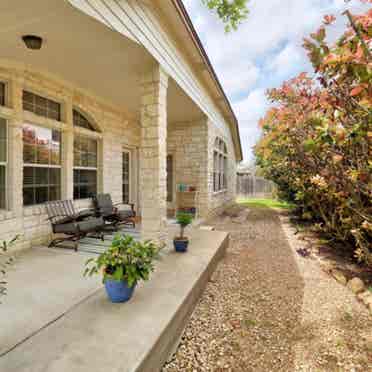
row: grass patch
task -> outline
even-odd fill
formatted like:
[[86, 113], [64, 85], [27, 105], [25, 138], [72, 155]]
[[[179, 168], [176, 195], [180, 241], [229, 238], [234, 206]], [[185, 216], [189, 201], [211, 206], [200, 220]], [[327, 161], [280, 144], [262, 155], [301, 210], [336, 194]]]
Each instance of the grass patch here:
[[253, 319], [244, 319], [243, 321], [243, 325], [247, 328], [253, 327], [257, 325], [257, 321]]
[[342, 317], [342, 320], [346, 322], [349, 322], [353, 320], [353, 317], [351, 313], [347, 311], [345, 311]]
[[248, 207], [269, 208], [290, 209], [294, 208], [292, 207], [294, 206], [284, 201], [282, 201], [274, 199], [269, 199], [249, 198], [237, 198], [237, 203]]

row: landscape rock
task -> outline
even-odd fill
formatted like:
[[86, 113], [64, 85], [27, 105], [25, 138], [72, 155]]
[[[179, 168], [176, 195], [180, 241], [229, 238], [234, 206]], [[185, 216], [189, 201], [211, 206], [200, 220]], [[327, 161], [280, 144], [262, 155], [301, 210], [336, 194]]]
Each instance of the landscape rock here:
[[368, 306], [372, 306], [372, 294], [370, 293], [369, 295], [364, 298], [363, 302]]
[[352, 278], [354, 279], [349, 280], [348, 284], [347, 282], [347, 287], [353, 292], [356, 294], [363, 292], [365, 288], [363, 281], [359, 278], [357, 277]]
[[[216, 217], [207, 223], [211, 226], [215, 226], [217, 231], [229, 231], [230, 242], [225, 259], [221, 261], [208, 284], [189, 321], [177, 351], [161, 372], [203, 372], [294, 371], [298, 372], [313, 371], [336, 371], [359, 372], [370, 371], [370, 355], [372, 319], [367, 308], [356, 301], [356, 297], [348, 288], [339, 286], [331, 275], [325, 275], [315, 260], [305, 260], [295, 252], [304, 248], [304, 243], [285, 225], [280, 229], [275, 211], [258, 208], [250, 211], [245, 224], [234, 223], [233, 218]], [[331, 268], [339, 271], [346, 286], [347, 280], [337, 262], [324, 259], [332, 264]], [[294, 261], [287, 259], [293, 255]], [[336, 323], [332, 320], [341, 318]]]
[[331, 272], [332, 276], [340, 283], [344, 285], [348, 284], [347, 283], [347, 280], [345, 276], [341, 271], [337, 269], [333, 269]]
[[320, 263], [320, 265], [323, 271], [327, 272], [325, 273], [330, 273], [334, 267], [334, 266], [331, 261], [325, 260], [321, 260]]
[[243, 210], [236, 216], [234, 216], [234, 218], [232, 220], [233, 223], [244, 223], [248, 220], [247, 219], [249, 212], [248, 210]]
[[370, 295], [370, 292], [367, 290], [365, 290], [365, 291], [358, 294], [357, 297], [360, 301], [364, 302], [366, 298]]
[[365, 342], [366, 348], [372, 352], [372, 335], [369, 335], [365, 337]]

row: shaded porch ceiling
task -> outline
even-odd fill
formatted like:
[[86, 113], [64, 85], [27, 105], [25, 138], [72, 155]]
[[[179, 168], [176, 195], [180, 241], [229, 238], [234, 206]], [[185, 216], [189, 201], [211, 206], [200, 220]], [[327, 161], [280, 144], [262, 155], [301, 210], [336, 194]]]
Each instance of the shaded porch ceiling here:
[[[142, 73], [151, 67], [154, 62], [153, 57], [138, 43], [116, 32], [70, 5], [68, 2], [59, 0], [35, 0], [31, 1], [17, 0], [1, 0], [0, 5], [0, 59], [15, 61], [33, 69], [47, 72], [87, 90], [122, 108], [138, 120], [139, 116], [141, 88], [139, 83]], [[168, 94], [168, 122], [174, 122], [191, 120], [202, 117], [202, 112], [195, 104], [178, 86], [174, 81], [170, 79]], [[32, 51], [25, 47], [21, 37], [26, 34], [34, 34], [43, 38], [43, 45], [41, 50]]]

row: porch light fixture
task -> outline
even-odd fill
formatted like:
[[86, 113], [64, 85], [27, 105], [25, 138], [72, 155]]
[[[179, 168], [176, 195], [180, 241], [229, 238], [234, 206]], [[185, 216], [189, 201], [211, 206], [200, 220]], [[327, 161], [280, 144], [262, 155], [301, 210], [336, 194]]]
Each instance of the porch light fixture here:
[[23, 35], [22, 38], [25, 44], [28, 49], [36, 50], [40, 50], [42, 45], [42, 43], [43, 41], [41, 37], [34, 35]]

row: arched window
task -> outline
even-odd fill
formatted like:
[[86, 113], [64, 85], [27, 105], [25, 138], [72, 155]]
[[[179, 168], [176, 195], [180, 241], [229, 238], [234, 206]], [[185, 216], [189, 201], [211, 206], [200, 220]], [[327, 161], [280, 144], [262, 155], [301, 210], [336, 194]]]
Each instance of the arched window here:
[[78, 111], [75, 108], [73, 111], [73, 120], [74, 126], [80, 127], [93, 131], [97, 131], [87, 118]]
[[215, 192], [227, 189], [227, 147], [225, 143], [222, 139], [217, 137], [214, 143], [214, 148], [213, 157], [214, 161], [213, 176], [213, 191]]
[[[89, 132], [81, 133], [75, 130], [74, 139], [74, 199], [80, 199], [91, 198], [97, 194], [98, 161], [98, 142], [96, 136], [89, 136]], [[82, 114], [78, 111], [74, 109], [73, 112], [73, 121], [74, 127], [79, 127], [95, 133], [97, 131], [91, 122]]]

